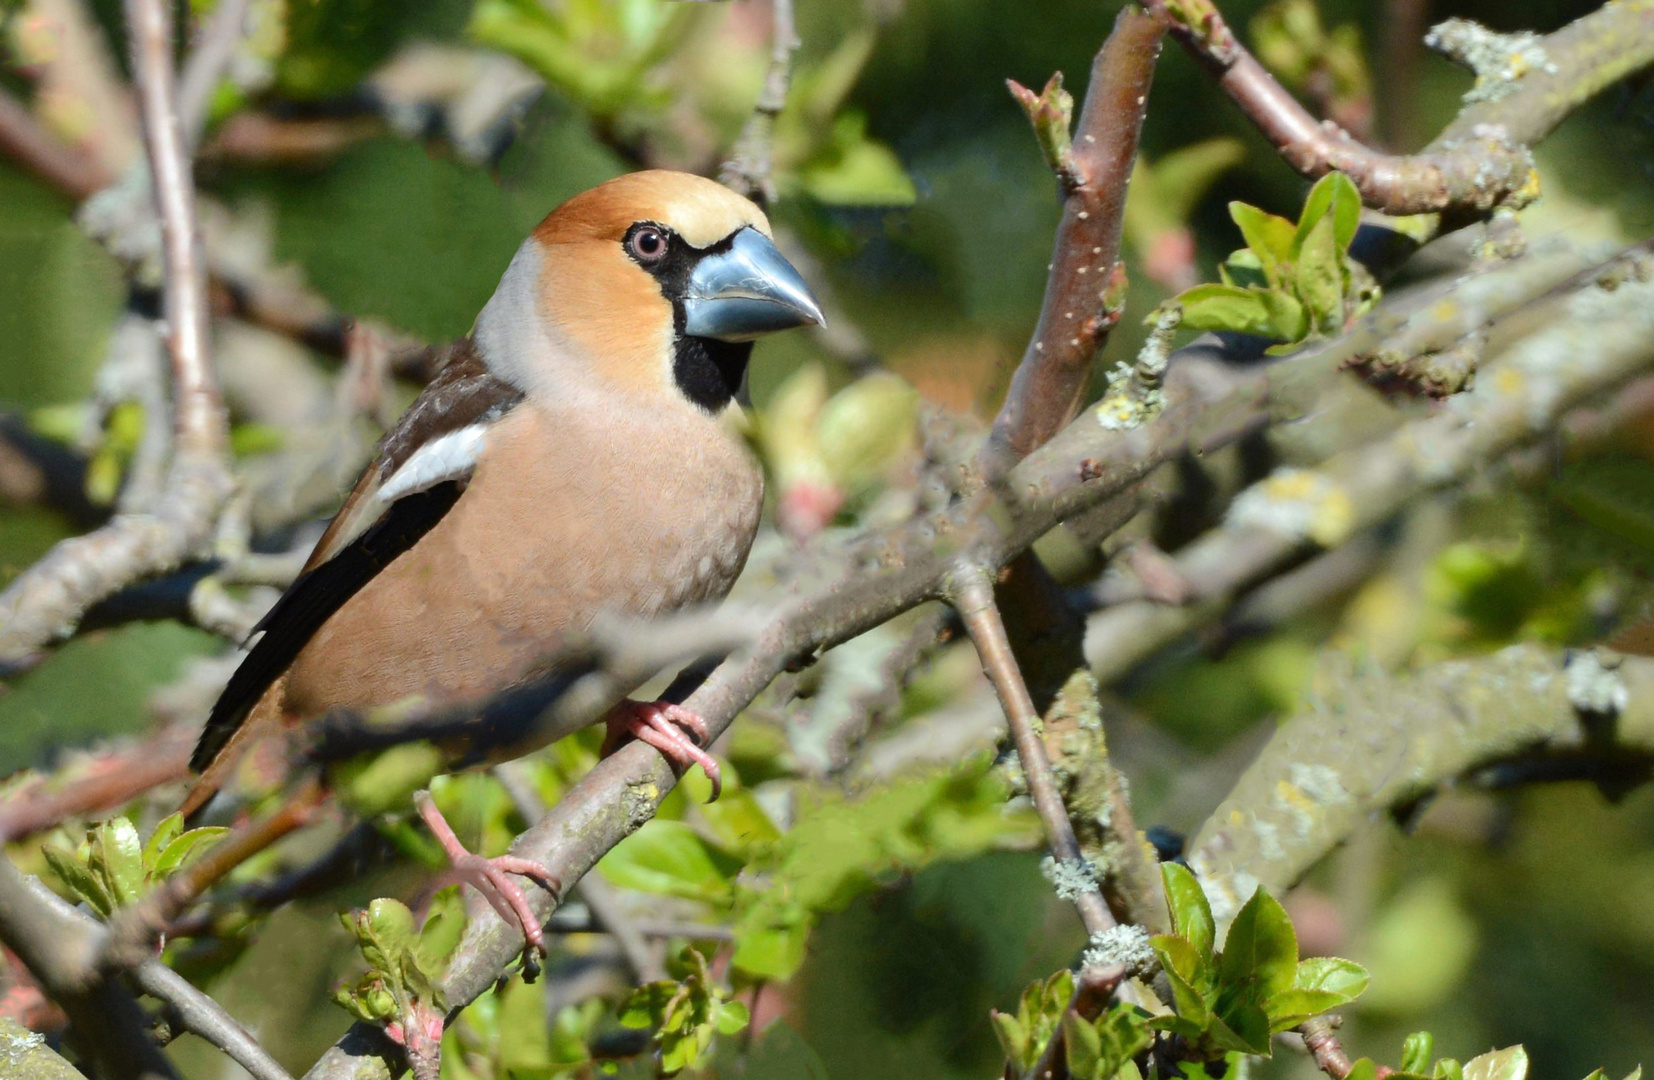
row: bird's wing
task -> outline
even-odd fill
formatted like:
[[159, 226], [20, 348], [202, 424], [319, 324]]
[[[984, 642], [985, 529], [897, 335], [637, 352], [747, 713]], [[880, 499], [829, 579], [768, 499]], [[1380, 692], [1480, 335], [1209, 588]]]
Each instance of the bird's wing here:
[[456, 345], [447, 363], [381, 442], [374, 462], [367, 468], [318, 543], [303, 571], [254, 629], [261, 634], [213, 707], [191, 760], [192, 769], [203, 773], [230, 741], [262, 696], [282, 675], [321, 626], [363, 586], [434, 527], [460, 498], [493, 424], [522, 399], [521, 391], [489, 373], [467, 338]]

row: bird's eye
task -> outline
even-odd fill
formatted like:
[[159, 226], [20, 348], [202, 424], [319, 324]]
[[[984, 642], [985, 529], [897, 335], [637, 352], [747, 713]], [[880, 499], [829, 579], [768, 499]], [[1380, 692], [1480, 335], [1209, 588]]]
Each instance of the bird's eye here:
[[640, 261], [645, 263], [657, 261], [666, 254], [667, 244], [666, 239], [661, 230], [651, 226], [644, 226], [634, 230], [628, 238], [627, 243], [631, 254]]

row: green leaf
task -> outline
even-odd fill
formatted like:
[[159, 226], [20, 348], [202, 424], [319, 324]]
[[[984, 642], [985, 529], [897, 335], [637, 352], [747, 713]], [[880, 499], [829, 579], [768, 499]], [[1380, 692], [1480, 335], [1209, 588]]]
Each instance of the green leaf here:
[[1182, 327], [1186, 329], [1213, 331], [1230, 331], [1269, 337], [1279, 336], [1275, 330], [1275, 319], [1266, 297], [1277, 294], [1230, 285], [1209, 283], [1195, 286], [1179, 295], [1175, 300], [1183, 309]]
[[617, 885], [639, 891], [722, 904], [732, 898], [732, 880], [743, 865], [715, 848], [684, 822], [656, 820], [648, 823], [616, 846], [598, 865], [604, 876]]
[[156, 858], [150, 868], [150, 877], [154, 880], [163, 880], [179, 870], [203, 845], [208, 845], [217, 840], [230, 830], [224, 827], [210, 826], [190, 830], [181, 834], [168, 843]]
[[1311, 189], [1299, 218], [1290, 246], [1290, 258], [1295, 261], [1311, 230], [1324, 218], [1333, 221], [1334, 244], [1339, 252], [1347, 251], [1358, 229], [1361, 209], [1361, 197], [1353, 182], [1342, 173], [1332, 172], [1321, 178]]
[[1265, 1005], [1272, 1032], [1279, 1032], [1288, 1030], [1309, 1019], [1347, 1004], [1352, 998], [1330, 991], [1290, 989], [1270, 998]]
[[646, 984], [638, 988], [622, 1002], [617, 1015], [618, 1022], [628, 1028], [649, 1028], [657, 1024], [657, 1017], [663, 1016], [667, 1004], [678, 991], [678, 984], [667, 980], [663, 980]]
[[1210, 1019], [1210, 1006], [1204, 991], [1212, 976], [1208, 964], [1187, 939], [1173, 935], [1156, 935], [1150, 941], [1172, 986], [1174, 1006], [1179, 1017], [1193, 1025], [1196, 1032], [1204, 1030]]
[[429, 910], [415, 946], [415, 953], [421, 967], [435, 976], [443, 972], [451, 955], [462, 937], [467, 921], [464, 898], [459, 885], [453, 885], [440, 890], [432, 899]]
[[142, 853], [143, 865], [152, 872], [157, 858], [161, 851], [184, 831], [183, 814], [175, 812], [158, 823], [149, 840], [145, 843]]
[[1377, 1080], [1377, 1067], [1375, 1062], [1368, 1058], [1361, 1058], [1352, 1063], [1352, 1067], [1344, 1080]]
[[802, 963], [805, 956], [808, 937], [813, 921], [799, 911], [796, 920], [756, 926], [751, 929], [738, 929], [732, 964], [747, 975], [761, 979], [784, 980], [790, 978]]
[[1265, 1001], [1291, 987], [1296, 973], [1298, 948], [1294, 929], [1283, 907], [1265, 890], [1260, 887], [1233, 920], [1217, 965], [1217, 981], [1226, 988], [1253, 987], [1258, 1001]]
[[1239, 201], [1232, 201], [1229, 205], [1230, 215], [1240, 230], [1248, 248], [1255, 254], [1270, 285], [1277, 286], [1281, 283], [1281, 265], [1292, 261], [1294, 254], [1294, 226], [1292, 222]]
[[1162, 879], [1175, 934], [1187, 940], [1201, 958], [1211, 958], [1215, 947], [1215, 925], [1207, 898], [1194, 873], [1178, 863], [1168, 862], [1161, 865]]
[[1262, 336], [1271, 337], [1288, 344], [1303, 340], [1308, 334], [1310, 329], [1309, 316], [1303, 306], [1294, 295], [1284, 291], [1270, 291], [1259, 294], [1267, 315], [1267, 328], [1262, 332]]
[[1103, 1050], [1101, 1038], [1096, 1028], [1070, 1009], [1064, 1013], [1061, 1020], [1069, 1069], [1075, 1080], [1103, 1080], [1100, 1076]]
[[117, 906], [123, 906], [137, 900], [146, 889], [142, 857], [142, 845], [131, 821], [122, 815], [95, 827], [89, 866], [99, 876]]
[[1335, 333], [1342, 326], [1344, 305], [1344, 272], [1341, 264], [1342, 254], [1335, 244], [1333, 223], [1330, 217], [1324, 217], [1309, 230], [1302, 243], [1295, 269], [1295, 284], [1297, 293], [1309, 315], [1310, 330], [1325, 333]]
[[1221, 1016], [1213, 1015], [1207, 1029], [1207, 1037], [1213, 1046], [1226, 1052], [1237, 1052], [1265, 1056], [1270, 1055], [1270, 1022], [1263, 1009], [1248, 1001], [1238, 1000], [1230, 1003]]
[[807, 195], [825, 204], [849, 206], [908, 206], [916, 202], [917, 192], [896, 154], [888, 146], [866, 137], [866, 117], [854, 112], [845, 112], [834, 121], [833, 136], [817, 155], [799, 168], [799, 178]]
[[1462, 1072], [1462, 1080], [1526, 1080], [1529, 1068], [1529, 1060], [1524, 1047], [1519, 1044], [1514, 1046], [1481, 1055], [1465, 1063]]
[[750, 790], [729, 791], [727, 788], [718, 800], [699, 807], [699, 813], [713, 839], [726, 850], [749, 856], [754, 852], [780, 839], [781, 832]]
[[1463, 1080], [1463, 1067], [1456, 1059], [1444, 1058], [1436, 1062], [1432, 1075], [1438, 1080]]
[[718, 1005], [713, 1022], [714, 1028], [719, 1034], [732, 1035], [742, 1031], [750, 1024], [750, 1014], [746, 1005], [737, 1001], [725, 1001]]
[[552, 1038], [546, 1022], [546, 993], [543, 980], [531, 984], [515, 979], [507, 983], [502, 993], [498, 995], [497, 1054], [499, 1066], [508, 1075], [534, 1075], [535, 1071], [548, 1071], [553, 1063]]
[[1005, 1057], [1016, 1066], [1019, 1072], [1026, 1071], [1030, 1064], [1024, 1059], [1029, 1040], [1028, 1034], [1015, 1016], [996, 1010], [990, 1010], [990, 1020], [993, 1031], [1000, 1044]]
[[102, 882], [75, 853], [49, 844], [42, 847], [42, 854], [55, 874], [69, 889], [90, 905], [106, 919], [112, 914], [115, 904]]
[[1404, 1042], [1401, 1056], [1400, 1069], [1405, 1073], [1424, 1074], [1428, 1072], [1433, 1055], [1434, 1045], [1433, 1035], [1428, 1031], [1420, 1031], [1409, 1035]]
[[[1322, 990], [1336, 992], [1351, 1001], [1365, 990], [1370, 981], [1370, 976], [1366, 969], [1355, 962], [1335, 957], [1312, 957], [1298, 963], [1294, 976], [1293, 988], [1304, 990]], [[1420, 1033], [1429, 1040], [1429, 1033]]]

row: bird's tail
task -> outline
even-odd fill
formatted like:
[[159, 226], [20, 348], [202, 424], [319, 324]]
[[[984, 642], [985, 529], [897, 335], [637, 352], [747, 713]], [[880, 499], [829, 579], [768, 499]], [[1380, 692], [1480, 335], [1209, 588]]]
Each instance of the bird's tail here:
[[261, 697], [222, 747], [218, 748], [187, 793], [178, 810], [189, 822], [220, 791], [243, 756], [259, 739], [280, 729], [285, 680], [278, 680]]

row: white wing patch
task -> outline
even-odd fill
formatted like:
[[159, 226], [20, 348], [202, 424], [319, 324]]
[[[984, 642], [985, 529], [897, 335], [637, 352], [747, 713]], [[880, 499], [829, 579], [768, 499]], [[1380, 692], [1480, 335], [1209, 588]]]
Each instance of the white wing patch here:
[[426, 490], [440, 483], [470, 476], [484, 447], [489, 423], [478, 423], [442, 435], [423, 446], [406, 460], [379, 488], [374, 497], [381, 503], [387, 505], [410, 494]]

